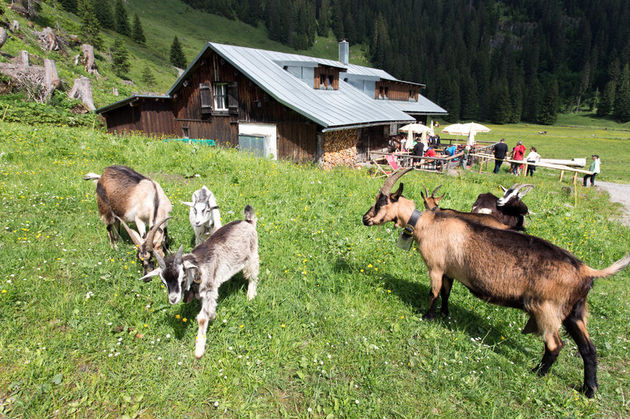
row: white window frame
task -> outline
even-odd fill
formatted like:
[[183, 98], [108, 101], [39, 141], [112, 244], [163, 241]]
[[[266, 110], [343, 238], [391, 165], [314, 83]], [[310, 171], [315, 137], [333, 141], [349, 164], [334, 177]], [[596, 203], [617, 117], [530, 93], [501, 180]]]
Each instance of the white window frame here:
[[213, 91], [214, 111], [228, 111], [227, 88], [227, 83], [213, 83]]

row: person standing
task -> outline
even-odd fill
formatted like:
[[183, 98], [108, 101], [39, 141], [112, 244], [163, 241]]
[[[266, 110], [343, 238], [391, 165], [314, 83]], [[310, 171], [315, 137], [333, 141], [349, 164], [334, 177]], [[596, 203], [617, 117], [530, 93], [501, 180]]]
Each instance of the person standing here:
[[508, 149], [507, 145], [504, 138], [502, 138], [499, 143], [494, 144], [493, 148], [492, 148], [495, 159], [495, 165], [493, 173], [499, 173], [501, 165], [506, 156]]
[[595, 182], [594, 182], [596, 175], [600, 173], [600, 163], [599, 156], [597, 155], [592, 155], [592, 161], [589, 167], [589, 171], [593, 172], [593, 174], [591, 175], [585, 175], [583, 179], [583, 186], [586, 187], [587, 185], [587, 181], [590, 177], [591, 186], [595, 186]]
[[530, 153], [527, 155], [526, 160], [528, 164], [526, 176], [531, 176], [532, 178], [536, 169], [536, 168], [535, 164], [539, 162], [541, 158], [540, 154], [538, 154], [536, 148], [532, 146], [530, 149]]
[[414, 164], [420, 163], [422, 159], [421, 158], [423, 155], [425, 146], [423, 142], [419, 141], [418, 141], [414, 147], [412, 153], [414, 157], [413, 160], [414, 160]]
[[[513, 150], [512, 155], [512, 160], [516, 160], [520, 161], [523, 160], [526, 148], [519, 139]], [[522, 164], [516, 163], [512, 163], [512, 174], [518, 175], [522, 169]]]

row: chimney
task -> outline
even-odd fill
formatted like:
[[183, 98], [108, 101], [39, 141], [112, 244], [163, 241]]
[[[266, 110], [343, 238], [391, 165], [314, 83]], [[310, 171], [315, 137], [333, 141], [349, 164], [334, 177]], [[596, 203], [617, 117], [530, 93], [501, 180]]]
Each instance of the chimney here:
[[349, 44], [345, 39], [339, 42], [339, 61], [346, 65], [350, 64], [349, 63]]

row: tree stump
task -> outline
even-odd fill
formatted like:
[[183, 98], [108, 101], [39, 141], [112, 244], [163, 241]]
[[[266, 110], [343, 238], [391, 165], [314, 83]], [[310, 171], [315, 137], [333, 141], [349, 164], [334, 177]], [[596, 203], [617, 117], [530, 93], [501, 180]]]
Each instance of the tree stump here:
[[30, 60], [28, 51], [22, 50], [15, 60], [16, 64], [22, 65], [24, 67], [29, 67], [30, 63]]
[[67, 95], [71, 98], [80, 99], [83, 103], [90, 111], [94, 111], [95, 107], [93, 102], [93, 98], [91, 84], [91, 80], [86, 77], [81, 77], [74, 80], [74, 84], [71, 90]]
[[2, 47], [6, 41], [8, 36], [6, 31], [4, 28], [0, 27], [0, 48], [2, 48]]
[[49, 59], [44, 59], [44, 71], [45, 73], [44, 78], [44, 82], [46, 89], [47, 98], [50, 98], [55, 89], [56, 89], [61, 85], [61, 81], [59, 77], [56, 69], [56, 65], [54, 61]]
[[98, 75], [98, 72], [95, 60], [94, 53], [94, 46], [87, 44], [81, 44], [81, 48], [83, 55], [83, 62], [85, 65], [85, 70], [90, 74], [94, 74]]
[[17, 20], [13, 20], [10, 26], [10, 28], [11, 32], [15, 33], [19, 31], [20, 27], [19, 23]]
[[38, 38], [43, 49], [47, 51], [60, 50], [62, 43], [61, 39], [57, 36], [52, 28], [46, 26], [41, 32], [37, 33]]

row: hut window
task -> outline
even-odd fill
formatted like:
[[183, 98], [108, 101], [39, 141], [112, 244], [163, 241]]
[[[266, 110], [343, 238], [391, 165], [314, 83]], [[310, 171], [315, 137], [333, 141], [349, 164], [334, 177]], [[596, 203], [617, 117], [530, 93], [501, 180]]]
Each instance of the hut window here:
[[183, 138], [189, 138], [189, 127], [185, 126], [183, 126], [182, 129], [182, 134]]
[[214, 103], [214, 111], [228, 111], [227, 100], [227, 84], [223, 83], [216, 83], [213, 85]]
[[212, 100], [210, 91], [210, 87], [208, 85], [200, 84], [200, 95], [201, 113], [203, 114], [212, 112]]
[[327, 89], [331, 90], [334, 89], [334, 76], [332, 75], [328, 75], [328, 78]]
[[320, 76], [320, 80], [319, 89], [326, 89], [326, 76], [325, 74], [321, 74]]

